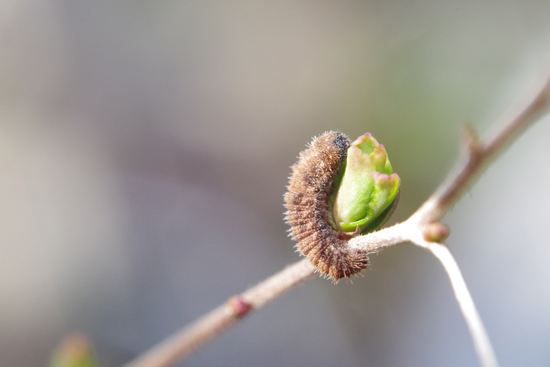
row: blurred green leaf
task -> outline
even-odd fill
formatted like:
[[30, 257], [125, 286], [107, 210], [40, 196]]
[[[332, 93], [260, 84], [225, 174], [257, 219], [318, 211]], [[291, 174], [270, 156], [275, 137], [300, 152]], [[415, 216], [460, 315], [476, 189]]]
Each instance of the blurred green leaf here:
[[53, 352], [50, 362], [49, 367], [99, 367], [91, 343], [85, 335], [77, 333], [68, 336], [63, 340], [58, 348]]

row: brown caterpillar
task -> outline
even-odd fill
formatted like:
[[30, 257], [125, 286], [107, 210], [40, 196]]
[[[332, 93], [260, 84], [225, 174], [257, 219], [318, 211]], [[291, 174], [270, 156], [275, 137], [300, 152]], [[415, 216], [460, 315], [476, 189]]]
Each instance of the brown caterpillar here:
[[297, 163], [293, 165], [287, 193], [285, 195], [286, 219], [290, 226], [292, 236], [297, 242], [297, 249], [322, 273], [337, 282], [340, 278], [349, 277], [360, 272], [368, 267], [369, 260], [366, 252], [348, 247], [347, 242], [352, 236], [337, 231], [331, 226], [328, 201], [332, 190], [333, 181], [346, 158], [348, 149], [351, 143], [347, 136], [339, 132], [328, 131], [313, 140], [307, 149], [301, 152]]

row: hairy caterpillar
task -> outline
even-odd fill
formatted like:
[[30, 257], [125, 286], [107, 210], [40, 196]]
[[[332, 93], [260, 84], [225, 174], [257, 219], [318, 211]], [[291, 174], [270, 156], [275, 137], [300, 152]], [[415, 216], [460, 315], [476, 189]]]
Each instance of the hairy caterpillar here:
[[353, 236], [335, 230], [331, 225], [328, 200], [331, 193], [334, 179], [338, 173], [342, 162], [346, 160], [347, 151], [351, 143], [347, 136], [339, 132], [328, 131], [313, 140], [307, 149], [301, 152], [297, 163], [293, 165], [287, 193], [285, 195], [286, 219], [290, 226], [292, 236], [297, 242], [297, 248], [320, 272], [336, 281], [344, 277], [349, 277], [367, 268], [369, 263], [368, 257], [366, 252], [348, 247], [347, 242]]

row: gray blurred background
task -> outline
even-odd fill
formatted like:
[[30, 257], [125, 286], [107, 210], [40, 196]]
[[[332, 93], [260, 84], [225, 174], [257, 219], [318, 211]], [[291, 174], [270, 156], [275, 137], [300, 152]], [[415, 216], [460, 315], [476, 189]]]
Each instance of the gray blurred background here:
[[[67, 332], [82, 331], [94, 341], [103, 367], [118, 366], [241, 291], [299, 259], [286, 232], [282, 203], [290, 167], [311, 137], [333, 128], [354, 137], [369, 131], [387, 147], [394, 169], [403, 178], [401, 203], [391, 222], [406, 219], [444, 179], [460, 155], [460, 126], [469, 121], [483, 134], [498, 117], [521, 103], [550, 67], [550, 4], [547, 0], [469, 1], [259, 1], [59, 1], [3, 0], [0, 4], [0, 366], [44, 366], [50, 352]], [[184, 366], [477, 366], [472, 344], [443, 268], [430, 254], [409, 244], [375, 255], [365, 277], [335, 284], [316, 278], [276, 301], [192, 356]], [[445, 219], [453, 231], [448, 243], [462, 268], [502, 366], [550, 366], [550, 243], [548, 232], [550, 118], [544, 118], [509, 147]]]

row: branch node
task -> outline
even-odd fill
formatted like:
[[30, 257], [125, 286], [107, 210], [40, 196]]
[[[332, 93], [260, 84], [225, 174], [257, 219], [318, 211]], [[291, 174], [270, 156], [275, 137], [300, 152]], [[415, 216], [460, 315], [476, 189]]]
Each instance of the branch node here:
[[482, 154], [483, 149], [483, 145], [479, 138], [478, 134], [474, 128], [471, 124], [468, 123], [462, 126], [462, 138], [463, 144], [470, 158], [473, 157], [477, 157]]
[[433, 222], [425, 225], [422, 231], [423, 237], [425, 241], [431, 242], [442, 243], [446, 239], [447, 239], [450, 234], [450, 228], [446, 224], [439, 222]]
[[233, 317], [237, 318], [241, 318], [243, 317], [251, 311], [252, 307], [252, 305], [244, 300], [242, 297], [237, 295], [230, 298], [227, 302], [227, 303], [231, 310], [232, 314]]

